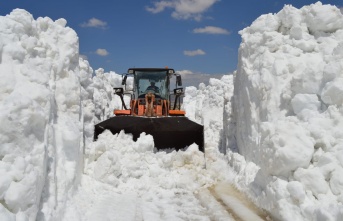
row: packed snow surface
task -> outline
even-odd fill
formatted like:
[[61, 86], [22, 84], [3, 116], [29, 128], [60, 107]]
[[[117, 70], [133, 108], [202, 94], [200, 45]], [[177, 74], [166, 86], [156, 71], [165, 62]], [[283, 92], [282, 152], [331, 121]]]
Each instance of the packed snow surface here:
[[273, 220], [343, 220], [343, 16], [338, 8], [318, 2], [300, 9], [287, 5], [277, 14], [262, 15], [248, 27], [241, 31], [242, 41], [239, 50], [239, 62], [235, 74], [217, 79], [210, 79], [208, 86], [202, 83], [197, 87], [187, 87], [183, 105], [188, 118], [205, 126], [205, 154], [194, 144], [184, 151], [155, 152], [153, 136], [143, 133], [135, 143], [131, 135], [123, 133], [113, 135], [108, 132], [101, 134], [96, 142], [92, 141], [94, 124], [112, 117], [112, 109], [121, 107], [120, 100], [113, 93], [112, 88], [121, 86], [121, 77], [113, 72], [105, 73], [103, 69], [93, 70], [87, 61], [79, 58], [78, 39], [76, 32], [67, 27], [64, 19], [53, 21], [48, 18], [34, 18], [26, 10], [17, 9], [8, 15], [0, 17], [0, 161], [0, 220], [235, 220], [252, 220], [265, 219], [266, 215], [244, 204], [236, 188], [242, 192], [259, 207], [265, 210]]

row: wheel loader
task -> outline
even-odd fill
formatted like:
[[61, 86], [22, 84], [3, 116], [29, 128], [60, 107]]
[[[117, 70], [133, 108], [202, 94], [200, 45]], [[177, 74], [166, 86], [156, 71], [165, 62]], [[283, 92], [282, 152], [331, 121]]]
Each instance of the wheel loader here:
[[[122, 87], [117, 88], [113, 88], [115, 94], [120, 97], [122, 105], [122, 109], [113, 111], [115, 116], [108, 119], [95, 125], [94, 141], [104, 130], [109, 130], [114, 134], [118, 133], [122, 130], [133, 135], [135, 142], [142, 132], [152, 135], [154, 139], [155, 146], [157, 150], [170, 149], [180, 150], [194, 143], [198, 145], [200, 151], [204, 152], [204, 139], [203, 126], [188, 119], [185, 115], [185, 111], [181, 109], [181, 99], [184, 94], [182, 86], [182, 80], [180, 74], [175, 73], [174, 69], [168, 68], [130, 68], [127, 73], [122, 75]], [[125, 105], [124, 96], [129, 96], [131, 101]], [[175, 79], [175, 87], [171, 89], [171, 81]], [[133, 81], [133, 86], [128, 84], [128, 77]]]

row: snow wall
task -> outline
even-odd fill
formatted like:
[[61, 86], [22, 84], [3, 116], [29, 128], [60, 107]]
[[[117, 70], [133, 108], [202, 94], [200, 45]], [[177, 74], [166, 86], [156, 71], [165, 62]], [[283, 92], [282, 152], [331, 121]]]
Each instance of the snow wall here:
[[94, 110], [92, 76], [93, 71], [87, 62], [79, 58], [78, 38], [75, 32], [67, 27], [64, 19], [53, 21], [49, 18], [39, 18], [35, 21], [30, 13], [16, 8], [10, 15], [0, 17], [0, 142], [0, 208], [1, 220], [35, 220], [43, 217], [47, 220], [60, 219], [59, 215], [63, 213], [68, 193], [74, 188], [76, 188], [83, 169], [83, 151], [86, 143], [92, 141], [93, 133]]
[[[79, 71], [78, 39], [74, 31], [65, 27], [66, 21], [61, 19], [54, 22], [48, 18], [39, 18], [36, 22], [30, 14], [22, 10], [14, 10], [10, 15], [0, 18], [1, 60], [0, 73], [1, 77], [0, 136], [1, 150], [0, 148], [1, 198], [0, 211], [7, 211], [8, 219], [17, 214], [17, 219], [35, 219], [39, 210], [49, 210], [54, 207], [45, 205], [53, 204], [58, 211], [62, 206], [58, 202], [63, 202], [67, 192], [73, 185], [82, 168], [82, 126], [80, 113], [81, 103], [81, 90], [80, 81], [76, 75]], [[60, 177], [69, 177], [65, 179], [60, 183]], [[53, 216], [53, 211], [45, 211]], [[65, 95], [64, 91], [73, 92]]]
[[298, 9], [287, 5], [277, 14], [262, 15], [249, 26], [241, 31], [242, 41], [239, 50], [239, 62], [234, 81], [233, 112], [231, 125], [236, 128], [226, 135], [235, 138], [235, 143], [230, 148], [237, 149], [240, 154], [244, 156], [246, 161], [255, 163], [260, 169], [253, 181], [247, 187], [260, 206], [271, 212], [279, 220], [343, 220], [343, 214], [343, 97], [343, 16], [338, 8], [318, 3]]
[[299, 9], [286, 5], [279, 13], [263, 15], [258, 18], [248, 27], [241, 31], [242, 41], [239, 50], [239, 64], [232, 81], [231, 76], [224, 76], [221, 80], [211, 79], [208, 86], [200, 84], [198, 89], [192, 87], [186, 88], [185, 107], [188, 117], [205, 125], [205, 132], [207, 152], [217, 148], [226, 155], [229, 164], [236, 171], [235, 184], [241, 191], [246, 193], [258, 206], [268, 211], [274, 220], [343, 220], [343, 212], [343, 78], [343, 17], [340, 10], [336, 7], [319, 2]]
[[111, 116], [113, 108], [119, 108], [121, 102], [112, 100], [112, 86], [119, 86], [121, 82], [121, 77], [113, 72], [104, 74], [104, 69], [95, 70], [96, 76], [92, 78], [93, 70], [87, 61], [79, 58], [79, 46], [77, 34], [73, 30], [66, 26], [66, 20], [62, 19], [54, 21], [47, 17], [34, 19], [31, 14], [24, 10], [15, 9], [9, 15], [0, 17], [0, 150], [0, 220], [61, 220], [66, 204], [68, 195], [72, 194], [77, 187], [83, 171], [85, 150], [93, 140], [94, 124]]

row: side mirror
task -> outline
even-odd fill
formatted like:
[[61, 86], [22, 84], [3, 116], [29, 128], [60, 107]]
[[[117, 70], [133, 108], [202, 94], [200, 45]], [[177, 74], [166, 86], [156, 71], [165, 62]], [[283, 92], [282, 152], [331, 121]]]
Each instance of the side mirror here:
[[174, 94], [177, 95], [182, 95], [183, 93], [183, 88], [177, 88], [175, 89], [174, 90]]
[[176, 75], [176, 78], [177, 86], [182, 86], [182, 80], [181, 75], [177, 74], [179, 75]]
[[124, 85], [126, 84], [127, 76], [126, 74], [123, 79], [121, 84]]
[[122, 95], [124, 92], [123, 88], [112, 88], [114, 89], [114, 93], [118, 95]]

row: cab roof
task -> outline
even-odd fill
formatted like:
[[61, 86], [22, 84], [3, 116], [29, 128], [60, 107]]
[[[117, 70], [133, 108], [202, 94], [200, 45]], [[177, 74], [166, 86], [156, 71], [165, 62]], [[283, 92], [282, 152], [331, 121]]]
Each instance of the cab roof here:
[[168, 68], [129, 68], [128, 71], [128, 73], [137, 71], [146, 72], [158, 72], [167, 71], [169, 74], [171, 70], [173, 74], [174, 73], [175, 73], [174, 69]]

